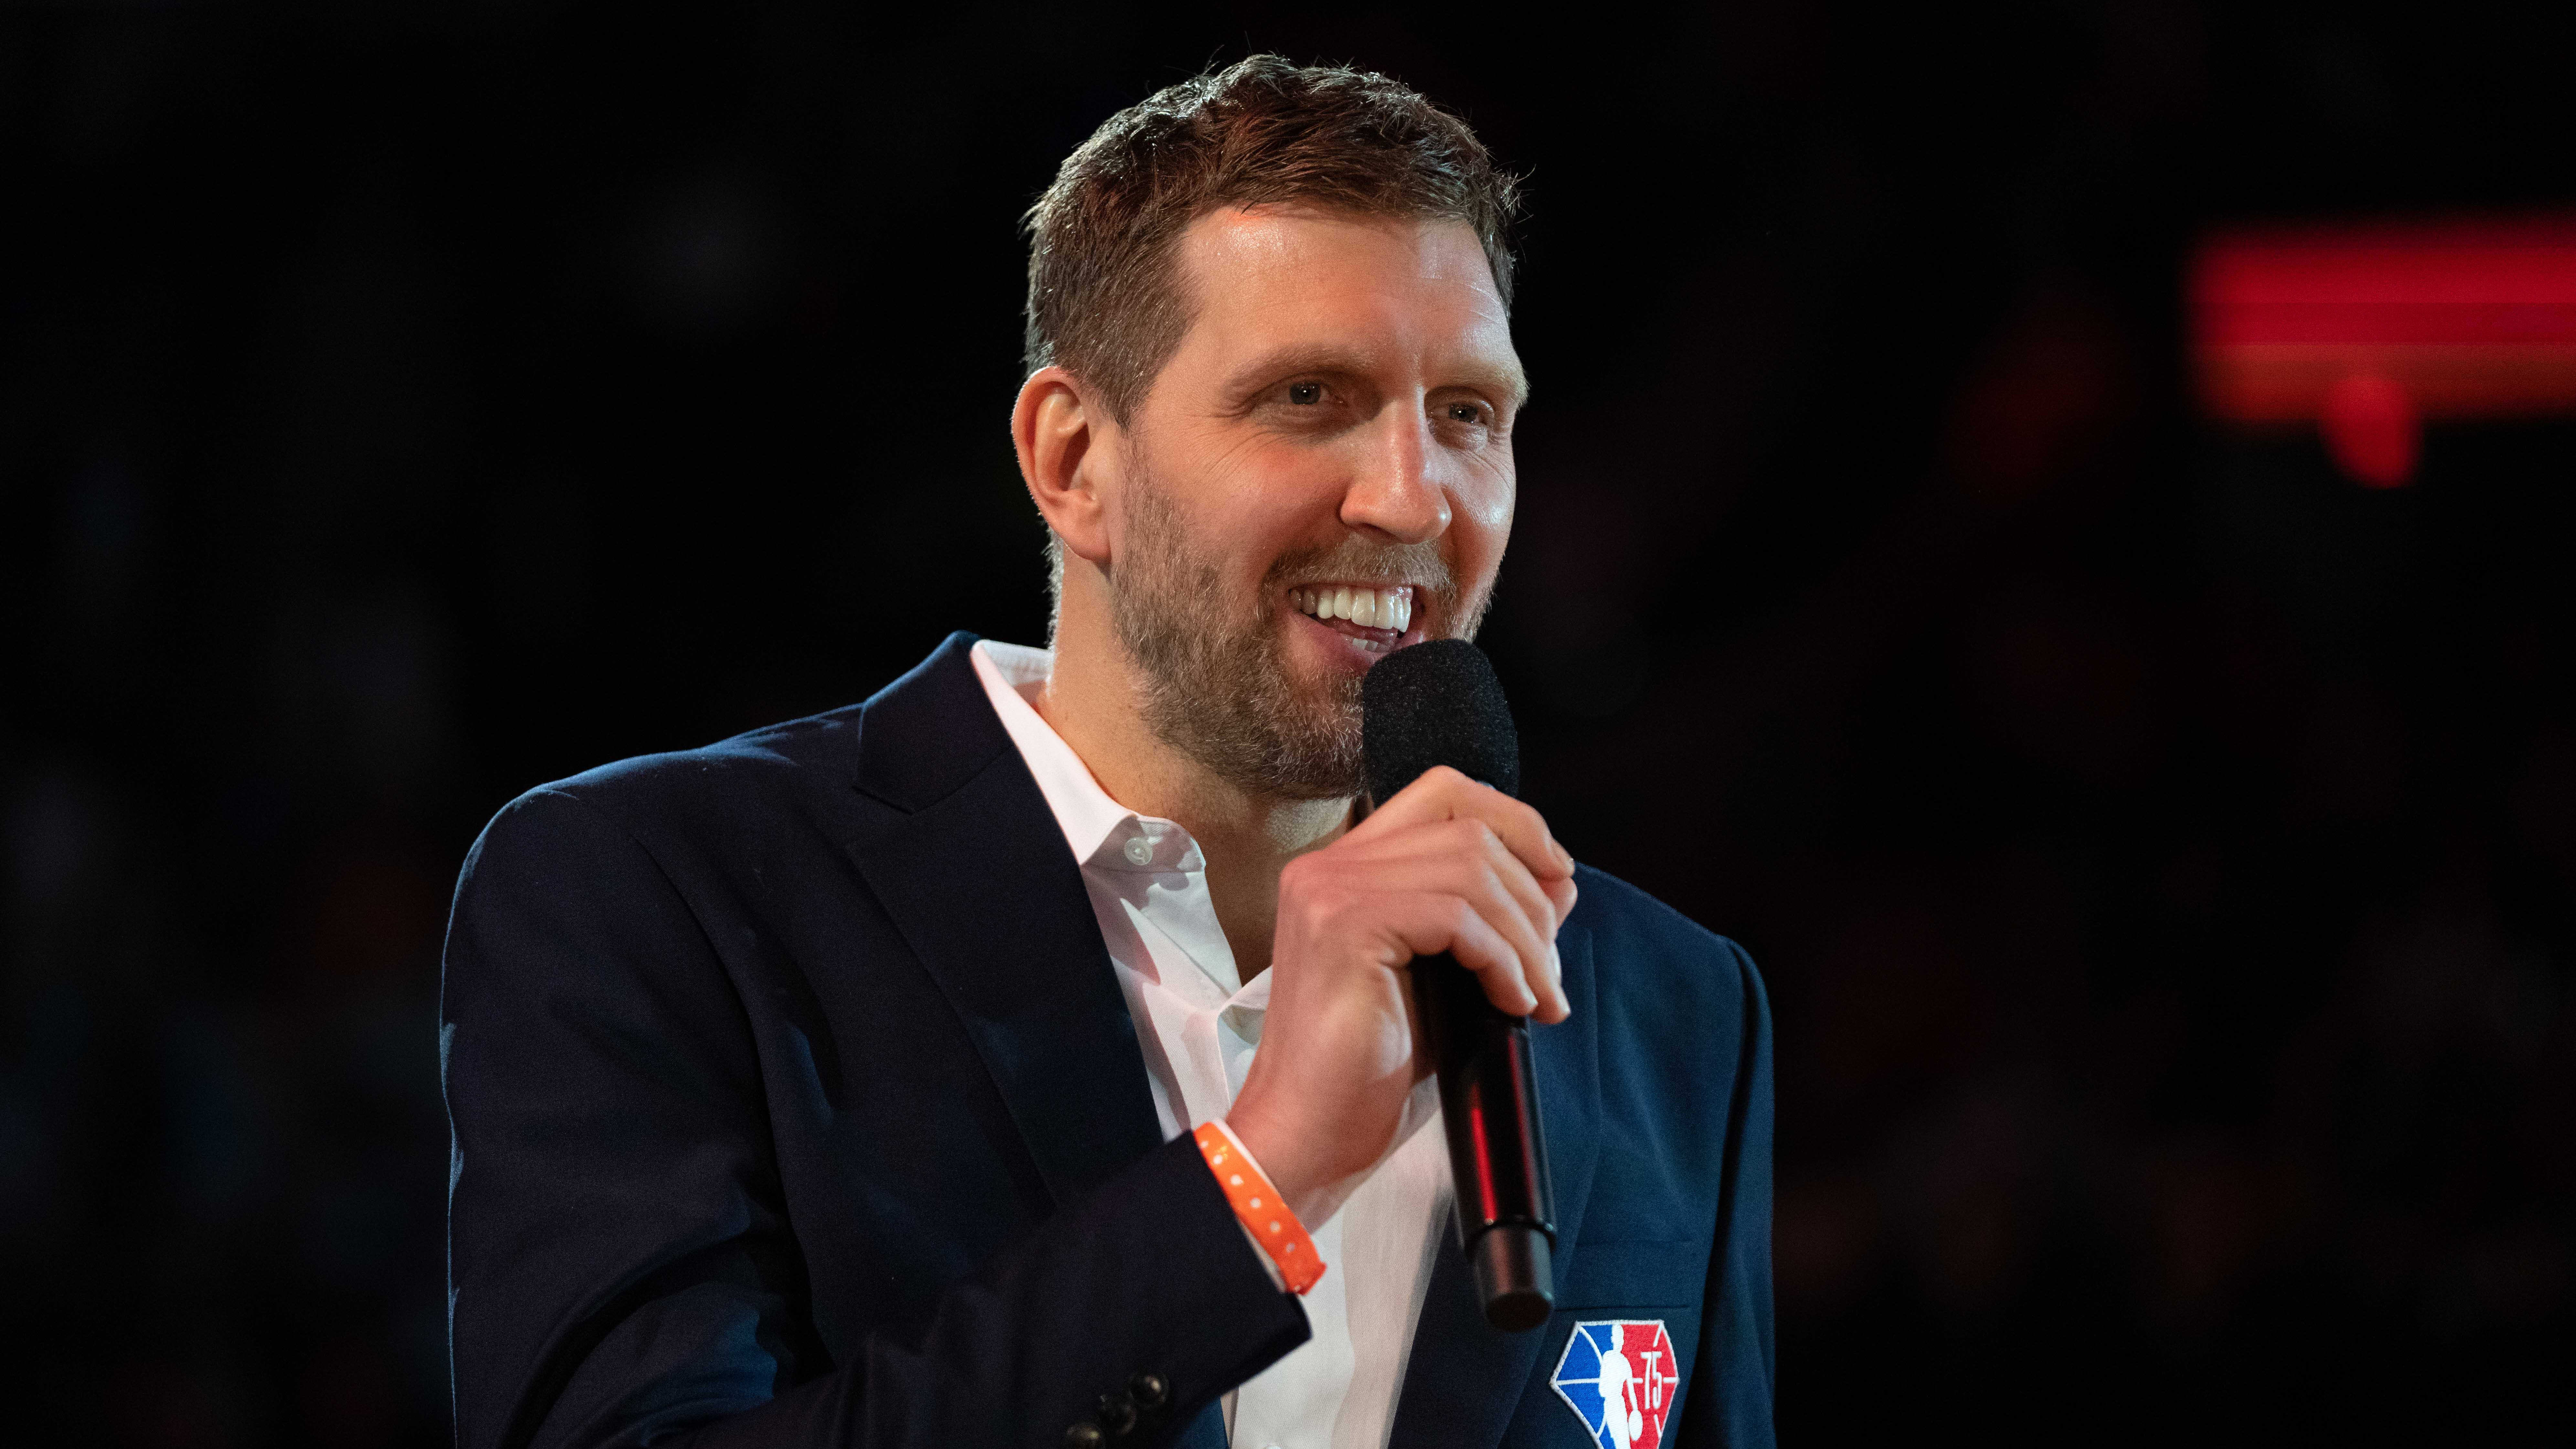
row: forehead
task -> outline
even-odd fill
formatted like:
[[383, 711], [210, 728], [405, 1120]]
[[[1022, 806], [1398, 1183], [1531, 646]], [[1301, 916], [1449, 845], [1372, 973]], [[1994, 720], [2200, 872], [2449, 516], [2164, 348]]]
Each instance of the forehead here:
[[1510, 340], [1507, 314], [1477, 235], [1464, 223], [1260, 207], [1218, 210], [1195, 220], [1180, 239], [1177, 260], [1194, 304], [1194, 322], [1174, 360], [1216, 365], [1284, 351], [1310, 350], [1381, 368], [1420, 368], [1441, 375], [1429, 383], [1483, 382], [1522, 392], [1521, 370]]

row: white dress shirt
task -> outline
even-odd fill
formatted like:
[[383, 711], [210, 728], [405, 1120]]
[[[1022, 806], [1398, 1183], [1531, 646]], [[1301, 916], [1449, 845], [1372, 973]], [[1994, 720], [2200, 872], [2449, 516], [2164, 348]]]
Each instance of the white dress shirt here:
[[[1029, 702], [1046, 681], [1053, 657], [1047, 651], [986, 641], [973, 646], [972, 661], [996, 711], [1038, 784], [1080, 868], [1108, 951], [1136, 1025], [1154, 1103], [1166, 1140], [1227, 1113], [1257, 1049], [1272, 980], [1267, 972], [1244, 984], [1214, 910], [1199, 845], [1174, 821], [1140, 816], [1115, 802]], [[1421, 1130], [1439, 1117], [1436, 1082], [1425, 1081], [1409, 1099], [1394, 1151], [1330, 1220], [1306, 1225], [1327, 1271], [1303, 1299], [1312, 1338], [1225, 1398], [1230, 1444], [1256, 1449], [1385, 1449], [1436, 1250], [1450, 1212], [1451, 1188], [1442, 1130]]]

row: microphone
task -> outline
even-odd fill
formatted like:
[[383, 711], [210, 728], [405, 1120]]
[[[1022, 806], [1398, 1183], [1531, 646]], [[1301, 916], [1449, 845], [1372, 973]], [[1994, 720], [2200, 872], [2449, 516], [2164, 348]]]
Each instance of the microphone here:
[[[1413, 962], [1414, 995], [1435, 1060], [1453, 1175], [1456, 1226], [1461, 1247], [1473, 1267], [1485, 1318], [1495, 1328], [1519, 1334], [1544, 1324], [1552, 1311], [1553, 1204], [1526, 1018], [1508, 1015], [1489, 1003], [1476, 976], [1444, 953]], [[1445, 765], [1514, 796], [1520, 778], [1517, 733], [1498, 680], [1486, 656], [1469, 642], [1450, 638], [1404, 647], [1374, 664], [1361, 680], [1364, 767], [1372, 800], [1383, 802], [1434, 766]]]

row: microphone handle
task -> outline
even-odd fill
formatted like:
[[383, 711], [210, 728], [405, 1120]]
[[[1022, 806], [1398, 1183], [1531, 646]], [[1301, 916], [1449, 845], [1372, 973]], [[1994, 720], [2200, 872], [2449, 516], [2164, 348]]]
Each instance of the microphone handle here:
[[1460, 1243], [1473, 1268], [1487, 1322], [1506, 1332], [1525, 1332], [1544, 1323], [1553, 1311], [1553, 1204], [1526, 1018], [1505, 1014], [1488, 1001], [1477, 977], [1445, 954], [1417, 959], [1411, 972], [1428, 1042], [1435, 1057], [1455, 1190], [1455, 1214]]

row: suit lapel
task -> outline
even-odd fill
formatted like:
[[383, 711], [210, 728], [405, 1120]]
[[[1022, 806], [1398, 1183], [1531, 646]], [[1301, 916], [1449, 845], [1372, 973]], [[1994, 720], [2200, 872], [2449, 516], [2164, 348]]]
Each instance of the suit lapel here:
[[847, 848], [883, 907], [960, 1016], [1052, 1196], [1060, 1205], [1080, 1196], [1154, 1148], [1162, 1140], [1132, 1019], [1117, 983], [1080, 872], [1041, 793], [992, 709], [968, 655], [974, 637], [961, 633], [867, 704], [861, 726], [856, 788], [904, 812]]
[[[1506, 1335], [1485, 1324], [1466, 1259], [1457, 1246], [1454, 1224], [1442, 1224], [1443, 1237], [1413, 1343], [1389, 1443], [1418, 1449], [1488, 1449], [1498, 1443], [1519, 1401], [1547, 1332]], [[1555, 1275], [1560, 1286], [1575, 1246], [1595, 1167], [1599, 1108], [1595, 971], [1589, 934], [1578, 926], [1560, 932], [1559, 942], [1572, 1018], [1562, 1025], [1534, 1029], [1532, 1041], [1560, 1248]]]

